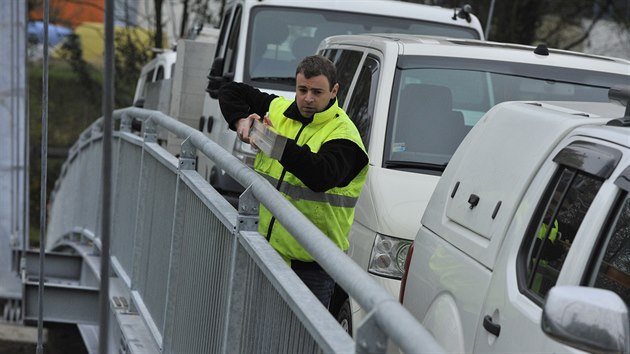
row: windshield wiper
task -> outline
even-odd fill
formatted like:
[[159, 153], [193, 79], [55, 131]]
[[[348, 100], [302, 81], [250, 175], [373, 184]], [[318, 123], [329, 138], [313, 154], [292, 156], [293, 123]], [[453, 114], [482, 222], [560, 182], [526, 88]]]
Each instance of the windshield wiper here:
[[282, 83], [295, 84], [295, 77], [277, 77], [265, 76], [261, 76], [259, 77], [254, 77], [250, 79], [253, 81], [259, 82], [263, 82]]
[[442, 164], [411, 161], [400, 161], [390, 160], [385, 162], [385, 168], [396, 169], [403, 169], [407, 168], [416, 169], [421, 169], [439, 171], [444, 171], [448, 163], [448, 161]]

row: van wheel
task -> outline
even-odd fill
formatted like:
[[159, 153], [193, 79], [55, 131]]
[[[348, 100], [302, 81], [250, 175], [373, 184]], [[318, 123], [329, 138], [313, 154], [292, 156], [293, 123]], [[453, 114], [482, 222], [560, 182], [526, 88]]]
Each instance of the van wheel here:
[[352, 336], [352, 317], [349, 300], [350, 299], [346, 299], [340, 307], [335, 317], [345, 331]]

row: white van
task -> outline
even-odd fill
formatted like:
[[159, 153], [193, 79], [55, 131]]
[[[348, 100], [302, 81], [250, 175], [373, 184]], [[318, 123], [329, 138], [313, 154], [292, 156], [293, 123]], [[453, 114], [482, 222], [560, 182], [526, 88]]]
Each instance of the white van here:
[[[483, 39], [483, 32], [477, 17], [463, 10], [457, 10], [398, 1], [378, 0], [347, 0], [343, 1], [325, 0], [312, 1], [292, 0], [238, 0], [228, 4], [221, 25], [221, 31], [214, 60], [209, 74], [208, 91], [211, 98], [205, 102], [204, 113], [207, 123], [204, 130], [213, 140], [250, 166], [255, 156], [249, 146], [240, 142], [234, 132], [230, 131], [220, 111], [216, 97], [218, 90], [223, 83], [231, 81], [244, 82], [268, 92], [292, 98], [295, 92], [295, 69], [299, 60], [314, 53], [321, 40], [331, 35], [375, 32], [406, 33], [441, 35], [462, 38]], [[206, 159], [200, 158], [198, 166], [199, 173], [207, 178], [215, 188], [226, 194], [239, 195], [244, 189]]]
[[143, 66], [139, 77], [137, 83], [133, 101], [133, 105], [137, 107], [144, 107], [147, 86], [151, 83], [159, 82], [160, 81], [170, 79], [175, 70], [175, 66], [177, 55], [177, 53], [173, 51], [166, 51], [156, 55], [156, 57]]
[[[358, 128], [368, 151], [370, 165], [366, 183], [356, 208], [355, 221], [351, 230], [349, 255], [364, 269], [373, 275], [381, 285], [397, 297], [407, 252], [421, 225], [421, 217], [435, 187], [454, 152], [469, 131], [490, 108], [502, 101], [540, 99], [571, 101], [607, 101], [608, 88], [613, 85], [628, 83], [630, 72], [629, 61], [537, 47], [468, 40], [398, 34], [372, 34], [328, 37], [317, 51], [332, 60], [338, 68], [340, 85], [339, 102]], [[333, 297], [333, 314], [351, 331], [353, 322], [360, 321], [366, 314], [338, 287]], [[494, 152], [489, 151], [487, 158], [492, 161]]]
[[[409, 256], [405, 286], [401, 288], [402, 303], [433, 335], [448, 353], [628, 353], [630, 340], [628, 310], [630, 299], [630, 109], [614, 103], [526, 101], [501, 103], [487, 113], [461, 144], [443, 175], [422, 218], [422, 225]], [[611, 94], [628, 106], [630, 99], [630, 85]]]

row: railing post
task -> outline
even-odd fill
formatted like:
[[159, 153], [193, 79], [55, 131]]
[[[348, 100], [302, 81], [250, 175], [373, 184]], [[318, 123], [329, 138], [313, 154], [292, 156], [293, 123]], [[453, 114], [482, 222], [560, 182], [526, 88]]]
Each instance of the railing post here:
[[146, 120], [145, 120], [142, 126], [142, 134], [145, 143], [156, 143], [157, 141], [157, 124], [153, 121], [154, 120], [150, 118]]
[[90, 133], [90, 137], [95, 137], [100, 135], [103, 133], [103, 129], [102, 125], [98, 124], [93, 124], [91, 127]]
[[131, 132], [132, 128], [132, 123], [133, 119], [127, 112], [123, 113], [121, 117], [119, 131], [124, 132]]
[[[182, 184], [180, 176], [178, 176], [175, 195], [175, 206], [174, 211], [170, 255], [170, 262], [168, 270], [166, 302], [165, 313], [164, 317], [165, 321], [162, 349], [162, 353], [172, 353], [172, 347], [173, 319], [175, 315], [175, 305], [177, 296], [178, 280], [181, 252], [181, 244], [183, 241], [183, 232], [184, 209], [183, 204], [180, 200], [181, 196], [180, 189]], [[179, 157], [178, 168], [178, 174], [185, 170], [194, 170], [196, 165], [196, 149], [188, 137], [182, 143]]]
[[194, 170], [196, 166], [196, 149], [189, 138], [186, 138], [181, 145], [181, 152], [179, 158], [179, 164], [178, 168], [181, 172], [181, 170]]
[[[148, 184], [150, 178], [150, 172], [146, 166], [145, 157], [147, 153], [145, 146], [143, 146], [141, 155], [139, 176], [138, 193], [136, 208], [136, 214], [133, 250], [133, 259], [131, 283], [130, 289], [133, 295], [137, 290], [137, 282], [140, 277], [140, 267], [139, 263], [142, 258], [142, 250], [146, 241], [144, 233], [145, 223], [145, 208], [151, 208], [145, 204], [146, 195], [150, 192]], [[142, 126], [141, 135], [144, 141], [143, 145], [157, 142], [157, 123], [150, 117], [143, 122]], [[138, 311], [135, 304], [132, 300], [130, 308], [134, 311]]]
[[356, 342], [356, 353], [363, 354], [367, 354], [384, 353], [387, 345], [387, 335], [379, 328], [375, 314], [375, 310], [379, 307], [375, 307], [366, 317], [357, 329]]
[[254, 196], [250, 186], [239, 197], [237, 222], [235, 228], [233, 242], [229, 283], [228, 299], [227, 303], [228, 307], [224, 332], [222, 353], [227, 354], [241, 352], [241, 335], [243, 328], [242, 322], [245, 303], [246, 291], [247, 260], [249, 256], [240, 244], [239, 240], [240, 236], [240, 231], [256, 231], [258, 227], [258, 215], [259, 203]]
[[238, 213], [236, 229], [237, 232], [242, 231], [257, 231], [258, 227], [258, 219], [259, 203], [254, 196], [250, 185], [239, 197], [238, 208]]

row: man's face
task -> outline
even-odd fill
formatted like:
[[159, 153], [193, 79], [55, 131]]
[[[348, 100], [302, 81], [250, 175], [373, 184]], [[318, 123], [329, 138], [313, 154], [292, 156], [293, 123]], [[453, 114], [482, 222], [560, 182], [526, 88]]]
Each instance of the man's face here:
[[320, 75], [306, 79], [302, 73], [298, 73], [296, 77], [296, 100], [297, 106], [302, 116], [307, 117], [311, 117], [316, 113], [323, 111], [327, 106], [330, 100], [336, 96], [338, 89], [338, 84], [335, 84], [332, 90], [330, 90], [329, 82], [325, 75]]

